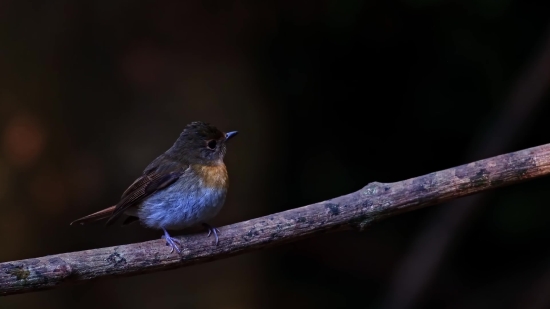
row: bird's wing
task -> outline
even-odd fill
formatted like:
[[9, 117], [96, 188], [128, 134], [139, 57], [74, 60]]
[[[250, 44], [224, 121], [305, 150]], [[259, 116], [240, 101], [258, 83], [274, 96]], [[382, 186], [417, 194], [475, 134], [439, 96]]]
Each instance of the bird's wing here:
[[158, 191], [168, 187], [180, 178], [184, 173], [186, 169], [184, 168], [179, 168], [175, 171], [159, 171], [156, 169], [149, 169], [125, 190], [120, 200], [109, 219], [107, 220], [106, 225], [110, 225], [123, 213], [130, 207], [134, 206], [145, 198]]

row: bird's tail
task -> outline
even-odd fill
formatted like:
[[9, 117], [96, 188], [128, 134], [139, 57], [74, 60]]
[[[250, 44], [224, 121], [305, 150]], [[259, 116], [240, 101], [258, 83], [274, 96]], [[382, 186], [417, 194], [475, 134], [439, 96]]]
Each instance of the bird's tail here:
[[110, 207], [91, 214], [84, 217], [78, 219], [70, 223], [70, 225], [76, 224], [80, 224], [82, 225], [100, 220], [105, 219], [111, 216], [113, 213], [115, 209], [116, 205]]

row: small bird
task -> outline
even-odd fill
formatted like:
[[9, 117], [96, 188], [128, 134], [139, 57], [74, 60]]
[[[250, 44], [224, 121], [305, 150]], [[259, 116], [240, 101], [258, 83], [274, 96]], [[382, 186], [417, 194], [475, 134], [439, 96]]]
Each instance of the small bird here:
[[224, 133], [208, 123], [197, 121], [187, 125], [172, 147], [152, 161], [145, 169], [142, 175], [138, 178], [125, 190], [117, 204], [74, 221], [70, 224], [85, 224], [107, 218], [106, 225], [110, 225], [122, 214], [128, 216], [121, 225], [126, 225], [139, 220], [146, 227], [163, 230], [166, 243], [172, 248], [171, 253], [175, 250], [179, 253], [181, 244], [177, 239], [171, 237], [167, 230], [178, 230], [201, 224], [208, 229], [208, 237], [214, 233], [217, 246], [219, 229], [210, 226], [206, 222], [216, 216], [224, 204], [228, 187], [228, 174], [223, 160], [226, 153], [226, 142], [236, 135], [237, 131]]

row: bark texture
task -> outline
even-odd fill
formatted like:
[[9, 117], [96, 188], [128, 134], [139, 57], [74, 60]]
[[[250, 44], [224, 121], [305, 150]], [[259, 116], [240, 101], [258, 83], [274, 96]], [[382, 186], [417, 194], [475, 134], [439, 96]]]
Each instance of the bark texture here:
[[213, 237], [206, 237], [205, 232], [177, 237], [183, 243], [182, 254], [172, 253], [162, 239], [138, 243], [53, 255], [37, 258], [0, 263], [0, 295], [18, 294], [52, 288], [62, 285], [115, 276], [126, 276], [171, 269], [219, 259], [312, 236], [319, 233], [353, 229], [363, 230], [372, 223], [383, 218], [491, 189], [550, 174], [550, 144], [498, 156], [394, 183], [382, 183], [374, 182], [355, 192], [325, 201], [227, 226], [220, 228], [219, 246], [215, 246]]

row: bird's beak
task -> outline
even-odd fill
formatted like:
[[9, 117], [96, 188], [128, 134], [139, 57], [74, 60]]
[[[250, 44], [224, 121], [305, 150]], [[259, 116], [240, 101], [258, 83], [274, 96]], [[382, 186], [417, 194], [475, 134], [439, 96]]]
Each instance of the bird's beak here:
[[227, 133], [226, 134], [226, 141], [235, 136], [236, 134], [237, 136], [238, 131], [232, 131]]

